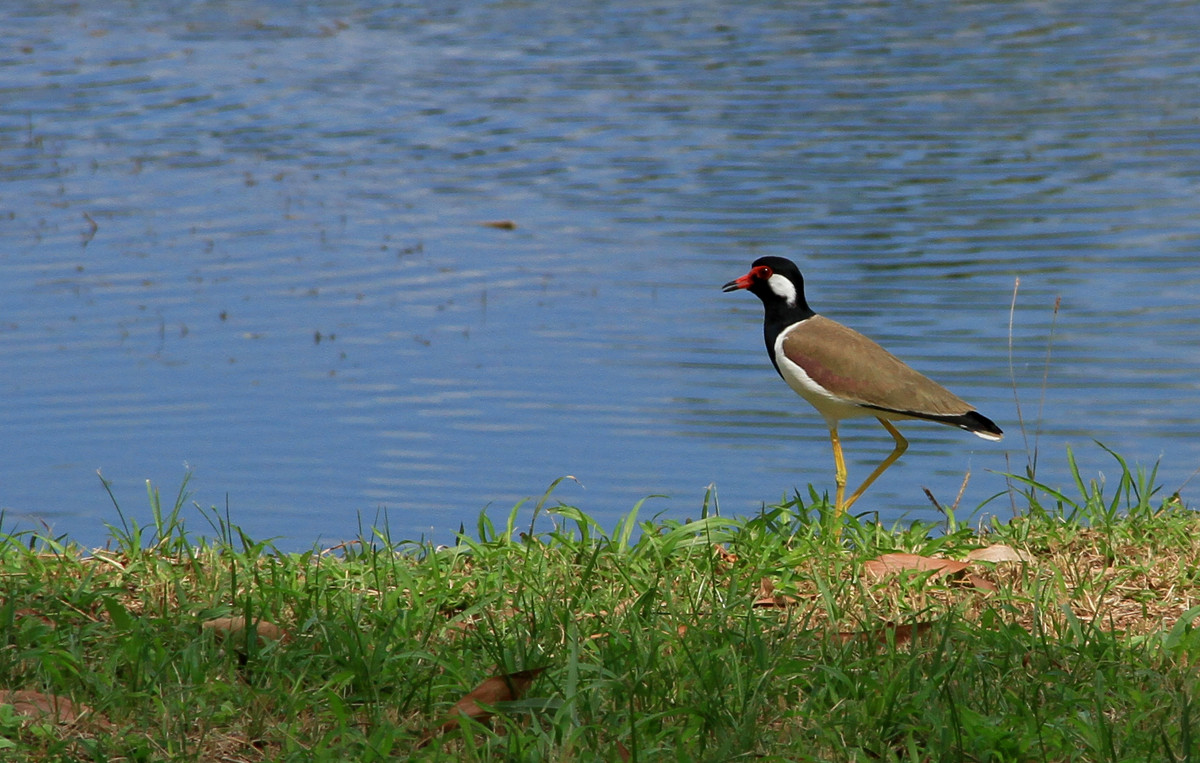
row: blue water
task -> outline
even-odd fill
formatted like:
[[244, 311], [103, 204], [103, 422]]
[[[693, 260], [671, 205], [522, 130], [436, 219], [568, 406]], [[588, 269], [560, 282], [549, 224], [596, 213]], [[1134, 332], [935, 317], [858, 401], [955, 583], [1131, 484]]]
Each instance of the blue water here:
[[[448, 539], [487, 506], [497, 516], [567, 474], [555, 495], [611, 525], [647, 495], [644, 515], [696, 516], [711, 484], [724, 514], [748, 513], [810, 484], [832, 492], [832, 463], [825, 424], [773, 374], [762, 346], [758, 300], [718, 288], [767, 253], [800, 262], [815, 309], [864, 332], [976, 405], [1010, 434], [998, 445], [930, 424], [906, 427], [913, 448], [854, 507], [886, 519], [937, 517], [921, 488], [950, 504], [969, 469], [963, 514], [1010, 487], [1004, 471], [1024, 472], [1036, 447], [1039, 478], [1069, 488], [1064, 447], [1073, 445], [1087, 476], [1114, 477], [1114, 465], [1093, 439], [1158, 472], [1170, 491], [1200, 468], [1200, 215], [1200, 8], [1189, 3], [631, 3], [305, 4], [282, 2], [134, 3], [7, 3], [0, 44], [0, 488], [5, 528], [45, 527], [89, 545], [105, 542], [107, 524], [148, 520], [147, 479], [170, 501], [189, 472], [190, 502], [225, 511], [251, 535], [295, 548], [340, 541], [385, 518], [393, 537]], [[890, 450], [891, 439], [871, 420], [843, 425], [852, 485]], [[1006, 515], [1012, 504], [1003, 494], [984, 509]], [[187, 510], [189, 528], [210, 531], [197, 510]], [[96, 473], [111, 483], [119, 514]]]

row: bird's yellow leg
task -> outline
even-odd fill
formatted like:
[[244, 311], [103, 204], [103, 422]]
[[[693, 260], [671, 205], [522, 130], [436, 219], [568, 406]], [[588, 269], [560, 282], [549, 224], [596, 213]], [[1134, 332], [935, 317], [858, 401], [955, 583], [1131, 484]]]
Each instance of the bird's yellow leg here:
[[[883, 418], [877, 417], [878, 422], [893, 436], [895, 443], [895, 448], [887, 458], [885, 458], [846, 501], [841, 510], [848, 509], [883, 472], [899, 458], [907, 450], [908, 442], [898, 430], [890, 422]], [[836, 447], [836, 437], [835, 446], [839, 463], [841, 460], [840, 447]], [[844, 465], [842, 470], [844, 482]], [[841, 492], [839, 488], [839, 499]]]
[[830, 435], [835, 461], [835, 478], [836, 488], [835, 511], [835, 519], [840, 518], [845, 509], [843, 504], [847, 475], [843, 454], [836, 424], [830, 427]]

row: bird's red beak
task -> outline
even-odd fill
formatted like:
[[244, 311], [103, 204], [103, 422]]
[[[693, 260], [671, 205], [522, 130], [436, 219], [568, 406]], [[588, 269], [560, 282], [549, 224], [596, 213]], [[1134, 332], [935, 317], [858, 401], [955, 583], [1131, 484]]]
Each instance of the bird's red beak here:
[[737, 290], [748, 288], [755, 280], [755, 273], [752, 271], [723, 285], [722, 291], [727, 293]]

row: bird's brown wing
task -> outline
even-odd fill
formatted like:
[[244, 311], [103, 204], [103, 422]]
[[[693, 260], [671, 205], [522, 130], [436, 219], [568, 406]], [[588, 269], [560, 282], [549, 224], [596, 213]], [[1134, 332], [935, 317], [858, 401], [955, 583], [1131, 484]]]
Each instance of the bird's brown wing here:
[[856, 331], [817, 314], [787, 331], [780, 347], [788, 359], [800, 366], [810, 378], [835, 395], [851, 402], [893, 412], [928, 417], [958, 416], [971, 412], [973, 407], [937, 383], [916, 371], [872, 340]]

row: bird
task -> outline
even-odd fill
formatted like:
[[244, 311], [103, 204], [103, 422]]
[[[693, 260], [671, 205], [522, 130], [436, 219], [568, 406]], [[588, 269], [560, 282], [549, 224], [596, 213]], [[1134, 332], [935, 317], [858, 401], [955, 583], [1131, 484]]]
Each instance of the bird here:
[[[772, 363], [783, 380], [823, 416], [829, 429], [835, 464], [835, 519], [840, 518], [884, 472], [908, 449], [908, 441], [891, 422], [911, 419], [931, 421], [960, 428], [992, 442], [1002, 440], [1003, 432], [992, 420], [936, 382], [918, 372], [871, 339], [850, 328], [816, 313], [806, 301], [802, 271], [790, 260], [776, 255], [756, 258], [748, 273], [723, 285], [722, 290], [727, 293], [745, 289], [758, 297], [764, 305], [764, 340]], [[874, 416], [893, 438], [896, 446], [851, 495], [845, 499], [847, 473], [837, 426], [843, 419]]]

